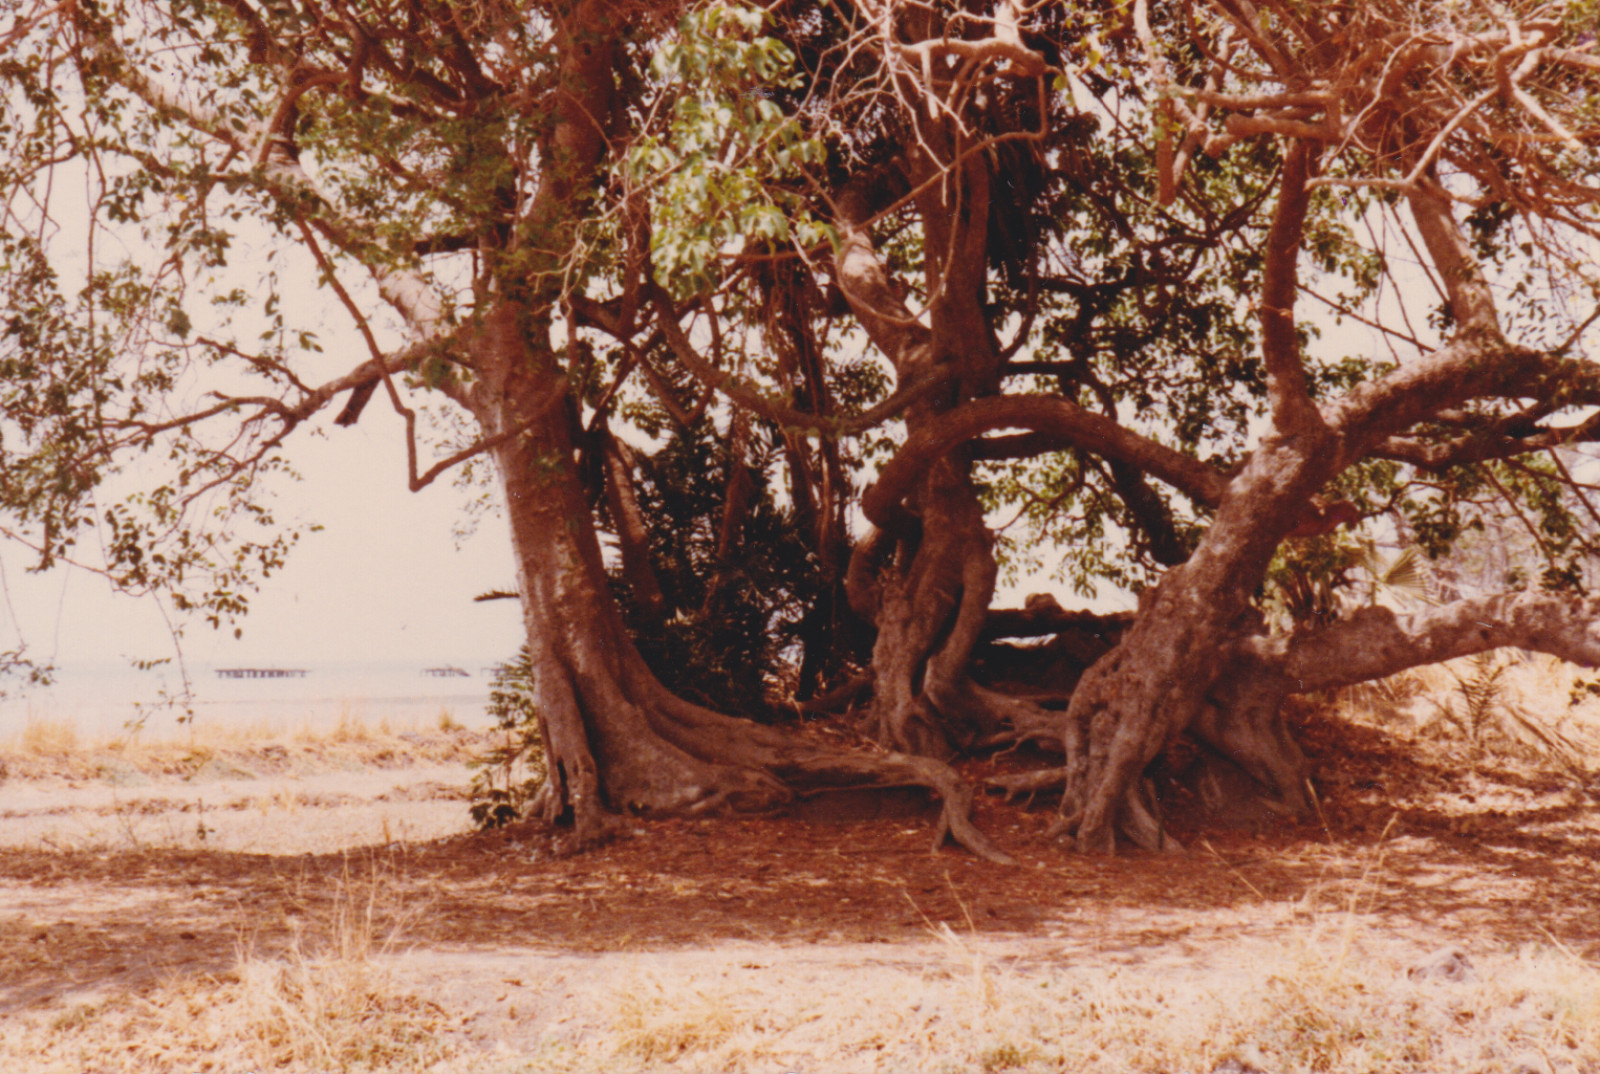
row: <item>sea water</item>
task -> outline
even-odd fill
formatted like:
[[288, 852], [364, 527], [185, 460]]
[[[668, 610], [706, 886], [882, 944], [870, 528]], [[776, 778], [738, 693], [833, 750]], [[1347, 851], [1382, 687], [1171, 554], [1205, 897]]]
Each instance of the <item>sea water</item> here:
[[285, 729], [335, 727], [340, 720], [385, 721], [396, 728], [438, 724], [442, 716], [471, 728], [489, 725], [486, 707], [496, 664], [491, 659], [472, 665], [446, 665], [447, 674], [418, 661], [312, 662], [263, 665], [256, 670], [304, 672], [280, 677], [235, 677], [218, 673], [250, 665], [188, 664], [182, 671], [170, 664], [147, 670], [111, 663], [58, 666], [52, 685], [28, 687], [16, 680], [0, 681], [0, 739], [17, 734], [32, 720], [64, 721], [87, 735], [113, 735], [138, 727], [143, 734], [164, 735], [193, 724], [249, 727], [265, 725]]

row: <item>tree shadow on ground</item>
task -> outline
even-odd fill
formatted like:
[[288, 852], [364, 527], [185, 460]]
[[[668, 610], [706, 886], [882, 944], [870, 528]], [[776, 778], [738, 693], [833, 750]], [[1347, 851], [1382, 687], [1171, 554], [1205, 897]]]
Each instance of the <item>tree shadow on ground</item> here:
[[[1354, 910], [1373, 923], [1407, 933], [1452, 934], [1497, 948], [1554, 941], [1587, 958], [1600, 957], [1600, 920], [1592, 912], [1600, 864], [1600, 820], [1593, 800], [1556, 775], [1502, 766], [1466, 774], [1447, 756], [1425, 756], [1372, 728], [1307, 726], [1305, 735], [1322, 794], [1320, 818], [1257, 832], [1200, 830], [1174, 818], [1187, 852], [1096, 858], [1064, 853], [1047, 832], [1054, 813], [981, 797], [975, 820], [1019, 860], [1017, 866], [994, 866], [952, 847], [931, 851], [932, 819], [913, 809], [846, 825], [785, 818], [638, 819], [609, 844], [577, 857], [557, 855], [557, 833], [530, 825], [437, 841], [288, 857], [198, 850], [10, 851], [0, 860], [0, 883], [12, 914], [0, 920], [0, 1014], [70, 994], [133, 987], [177, 973], [225, 973], [244, 955], [320, 954], [345, 941], [354, 916], [366, 942], [445, 948], [548, 948], [595, 952], [748, 941], [767, 943], [891, 943], [927, 938], [932, 930], [1055, 938], [1061, 945], [1137, 954], [1169, 943], [1293, 927], [1297, 913]], [[995, 761], [967, 766], [974, 781], [996, 772]]]

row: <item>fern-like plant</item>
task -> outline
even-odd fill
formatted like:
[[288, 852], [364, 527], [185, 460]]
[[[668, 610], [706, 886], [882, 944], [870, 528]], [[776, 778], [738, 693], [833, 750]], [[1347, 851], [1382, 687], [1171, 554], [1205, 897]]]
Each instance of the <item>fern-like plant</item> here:
[[1469, 658], [1469, 671], [1465, 675], [1452, 668], [1447, 668], [1456, 684], [1465, 711], [1457, 715], [1454, 706], [1454, 698], [1448, 699], [1440, 713], [1461, 728], [1475, 747], [1481, 752], [1485, 727], [1494, 721], [1496, 710], [1502, 707], [1502, 680], [1510, 665], [1502, 662], [1494, 650], [1476, 654]]
[[[1485, 752], [1487, 740], [1496, 734], [1508, 743], [1519, 744], [1556, 761], [1573, 773], [1583, 773], [1582, 746], [1515, 701], [1506, 689], [1505, 676], [1516, 663], [1515, 657], [1507, 658], [1497, 649], [1470, 656], [1466, 674], [1446, 666], [1456, 683], [1457, 695], [1437, 704], [1440, 716], [1461, 730], [1480, 754]], [[1462, 704], [1457, 712], [1457, 700]]]

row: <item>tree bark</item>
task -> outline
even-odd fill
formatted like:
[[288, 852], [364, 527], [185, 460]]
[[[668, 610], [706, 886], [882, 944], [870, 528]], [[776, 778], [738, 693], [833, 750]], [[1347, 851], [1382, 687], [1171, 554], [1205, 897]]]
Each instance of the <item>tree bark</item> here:
[[985, 689], [970, 679], [969, 665], [984, 628], [997, 574], [991, 540], [971, 477], [971, 454], [962, 442], [976, 434], [942, 440], [926, 451], [954, 407], [998, 392], [1001, 357], [984, 311], [987, 267], [986, 244], [990, 175], [983, 155], [963, 156], [942, 132], [929, 131], [926, 146], [910, 153], [910, 180], [925, 232], [924, 275], [930, 302], [930, 327], [917, 320], [892, 284], [864, 228], [873, 208], [862, 188], [848, 189], [839, 200], [844, 238], [834, 264], [841, 291], [875, 345], [890, 359], [902, 388], [945, 374], [948, 385], [914, 400], [904, 413], [911, 440], [890, 464], [881, 506], [866, 513], [880, 531], [857, 549], [851, 568], [854, 604], [878, 629], [871, 662], [873, 693], [870, 716], [877, 738], [894, 749], [935, 756], [1017, 725], [1035, 726], [1051, 718], [1039, 706]]
[[617, 538], [623, 577], [638, 612], [649, 629], [659, 628], [667, 612], [667, 603], [649, 557], [648, 526], [634, 486], [634, 458], [632, 449], [612, 436], [602, 423], [600, 433], [604, 439], [602, 448], [605, 473], [605, 503]]
[[924, 758], [813, 748], [786, 731], [707, 710], [675, 697], [658, 682], [638, 654], [607, 585], [597, 534], [575, 458], [567, 383], [554, 355], [536, 342], [548, 339], [548, 322], [510, 303], [501, 303], [484, 318], [475, 343], [483, 389], [474, 395], [476, 413], [487, 435], [520, 429], [492, 450], [506, 499], [549, 779], [534, 806], [546, 821], [572, 820], [580, 845], [603, 838], [619, 814], [769, 811], [791, 802], [797, 789], [820, 786], [927, 786], [945, 800], [940, 830], [991, 861], [1011, 860], [970, 824], [970, 792], [949, 768]]
[[1276, 798], [1273, 808], [1302, 817], [1312, 808], [1306, 759], [1287, 729], [1282, 713], [1284, 700], [1293, 695], [1345, 687], [1411, 668], [1506, 647], [1542, 652], [1589, 667], [1600, 666], [1600, 600], [1528, 591], [1467, 599], [1404, 614], [1379, 606], [1364, 607], [1330, 625], [1303, 627], [1285, 636], [1251, 632], [1225, 649], [1225, 668], [1190, 730], [1199, 739], [1235, 763]]
[[[1249, 602], [1279, 543], [1294, 532], [1327, 482], [1390, 437], [1470, 398], [1520, 392], [1542, 367], [1540, 355], [1509, 343], [1500, 332], [1491, 293], [1442, 192], [1424, 185], [1410, 195], [1411, 214], [1447, 291], [1457, 328], [1445, 346], [1418, 355], [1321, 410], [1309, 399], [1293, 321], [1296, 267], [1314, 155], [1295, 144], [1286, 155], [1279, 199], [1266, 242], [1259, 316], [1274, 428], [1227, 484], [1213, 523], [1192, 558], [1163, 577], [1120, 646], [1088, 671], [1069, 707], [1063, 739], [1067, 760], [1062, 826], [1084, 851], [1112, 853], [1118, 830], [1145, 847], [1161, 847], [1167, 840], [1141, 788], [1141, 773], [1168, 740], [1192, 727], [1291, 803], [1303, 802], [1303, 759], [1284, 733], [1275, 711], [1283, 696], [1319, 679], [1318, 643], [1347, 669], [1411, 666], [1429, 661], [1428, 651], [1454, 653], [1447, 641], [1471, 630], [1457, 620], [1408, 637], [1398, 621], [1377, 610], [1314, 634], [1303, 634], [1276, 660], [1266, 658], [1274, 643], [1257, 638]], [[1550, 644], [1581, 655], [1593, 652], [1592, 619], [1565, 605]], [[1505, 637], [1544, 638], [1531, 624], [1529, 598], [1497, 608]], [[1388, 644], [1366, 649], [1361, 639], [1385, 635]], [[1479, 625], [1483, 638], [1497, 633], [1487, 615]], [[1232, 659], [1235, 653], [1252, 655], [1242, 666]]]
[[1243, 658], [1274, 671], [1297, 693], [1336, 688], [1383, 677], [1410, 668], [1507, 646], [1541, 652], [1590, 668], [1600, 666], [1600, 599], [1525, 590], [1464, 599], [1406, 614], [1372, 605], [1328, 626], [1302, 628], [1287, 636], [1246, 638], [1238, 647]]
[[1062, 826], [1075, 832], [1079, 849], [1112, 854], [1119, 830], [1141, 846], [1158, 850], [1169, 841], [1143, 787], [1142, 772], [1168, 741], [1190, 728], [1205, 710], [1205, 729], [1214, 741], [1258, 744], [1270, 755], [1270, 720], [1262, 715], [1263, 706], [1276, 709], [1269, 694], [1248, 691], [1235, 699], [1240, 708], [1210, 708], [1212, 688], [1225, 666], [1224, 645], [1251, 630], [1255, 617], [1249, 602], [1277, 547], [1300, 518], [1311, 497], [1337, 472], [1336, 438], [1317, 406], [1309, 399], [1293, 319], [1299, 245], [1308, 204], [1307, 185], [1314, 154], [1298, 143], [1286, 152], [1278, 201], [1265, 244], [1259, 316], [1274, 429], [1225, 488], [1213, 523], [1191, 558], [1162, 578], [1123, 643], [1088, 672], [1069, 705], [1063, 741], [1068, 762]]

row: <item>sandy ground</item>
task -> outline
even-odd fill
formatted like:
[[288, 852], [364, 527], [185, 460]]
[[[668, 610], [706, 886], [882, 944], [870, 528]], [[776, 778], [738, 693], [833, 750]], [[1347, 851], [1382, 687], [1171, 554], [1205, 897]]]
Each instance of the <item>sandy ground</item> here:
[[464, 763], [423, 763], [402, 769], [354, 769], [293, 775], [247, 773], [227, 769], [190, 778], [109, 782], [53, 779], [31, 781], [0, 790], [0, 847], [43, 846], [65, 850], [203, 847], [226, 853], [291, 854], [323, 853], [352, 847], [433, 840], [469, 830], [465, 789], [471, 774]]
[[[977, 820], [1021, 860], [1001, 869], [949, 847], [930, 853], [927, 810], [898, 808], [846, 824], [784, 819], [642, 820], [600, 851], [563, 858], [550, 832], [524, 827], [482, 835], [470, 832], [464, 795], [472, 737], [195, 752], [157, 759], [9, 757], [0, 814], [0, 1069], [36, 1071], [638, 1071], [1366, 1070], [1600, 1074], [1600, 823], [1593, 794], [1570, 778], [1530, 768], [1462, 769], [1450, 756], [1421, 762], [1373, 732], [1318, 762], [1325, 814], [1316, 825], [1184, 832], [1188, 853], [1095, 859], [1063, 853], [1044, 837], [1051, 814], [982, 800]], [[1453, 945], [1472, 965], [1461, 982], [1415, 976], [1430, 954]]]

